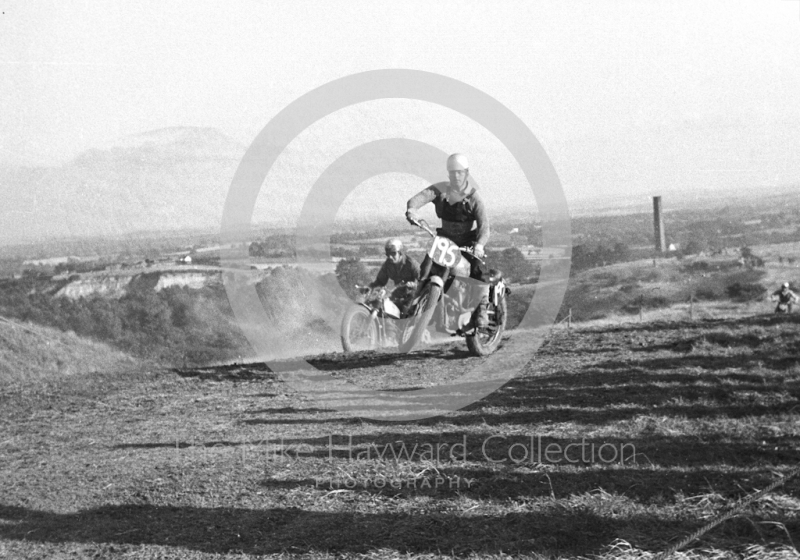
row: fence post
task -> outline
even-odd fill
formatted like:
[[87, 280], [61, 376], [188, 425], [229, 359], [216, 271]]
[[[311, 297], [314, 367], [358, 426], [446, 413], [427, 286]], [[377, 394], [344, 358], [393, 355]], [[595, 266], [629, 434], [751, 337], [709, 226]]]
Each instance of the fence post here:
[[568, 316], [567, 321], [568, 331], [571, 331], [572, 315], [572, 311], [570, 307], [568, 311]]

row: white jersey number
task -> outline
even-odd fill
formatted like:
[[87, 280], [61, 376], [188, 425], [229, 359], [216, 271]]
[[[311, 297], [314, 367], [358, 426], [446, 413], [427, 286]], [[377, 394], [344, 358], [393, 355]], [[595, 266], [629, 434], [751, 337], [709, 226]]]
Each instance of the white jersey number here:
[[461, 255], [458, 246], [450, 240], [444, 237], [436, 236], [433, 240], [431, 247], [428, 253], [430, 257], [436, 264], [450, 268], [456, 266], [461, 259]]

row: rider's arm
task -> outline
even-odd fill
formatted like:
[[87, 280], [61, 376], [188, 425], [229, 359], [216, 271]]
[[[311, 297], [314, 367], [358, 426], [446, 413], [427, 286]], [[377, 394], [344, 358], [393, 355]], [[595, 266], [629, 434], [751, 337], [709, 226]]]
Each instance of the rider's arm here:
[[433, 201], [439, 192], [435, 185], [431, 185], [418, 193], [408, 200], [406, 216], [410, 219], [418, 219], [416, 210]]
[[486, 213], [485, 206], [479, 193], [475, 192], [471, 196], [476, 223], [476, 234], [477, 236], [475, 246], [480, 245], [482, 249], [489, 240], [490, 234], [490, 225], [488, 217]]
[[387, 284], [389, 279], [388, 266], [389, 261], [387, 259], [380, 268], [375, 280], [370, 284], [370, 288], [383, 287]]

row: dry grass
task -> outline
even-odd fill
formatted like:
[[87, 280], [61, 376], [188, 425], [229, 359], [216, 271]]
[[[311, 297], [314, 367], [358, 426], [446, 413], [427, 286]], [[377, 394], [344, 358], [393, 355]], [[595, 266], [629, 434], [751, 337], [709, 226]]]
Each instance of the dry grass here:
[[39, 382], [90, 372], [121, 372], [142, 369], [142, 362], [107, 345], [82, 338], [71, 332], [65, 333], [56, 329], [28, 323], [11, 322], [2, 318], [0, 322], [0, 385]]
[[[97, 374], [1, 393], [0, 494], [0, 558], [98, 557], [145, 558], [479, 558], [650, 559], [747, 495], [765, 486], [800, 463], [800, 319], [762, 315], [749, 317], [615, 325], [585, 325], [569, 334], [560, 329], [516, 379], [480, 402], [447, 416], [416, 422], [393, 423], [365, 421], [320, 408], [257, 364], [147, 373], [128, 378]], [[795, 478], [679, 552], [674, 558], [800, 558], [800, 480]], [[472, 366], [461, 342], [406, 356], [394, 354], [325, 355], [312, 360], [317, 367], [339, 375], [364, 374], [400, 386], [416, 386], [427, 371], [445, 376]], [[598, 452], [602, 445], [629, 446], [628, 460], [603, 461]], [[403, 444], [419, 451], [396, 461], [375, 454]], [[571, 463], [560, 454], [539, 455], [540, 449], [582, 444], [596, 447], [572, 448]], [[425, 455], [426, 446], [452, 448], [464, 446], [454, 457]], [[518, 454], [533, 444], [533, 454], [523, 461]]]

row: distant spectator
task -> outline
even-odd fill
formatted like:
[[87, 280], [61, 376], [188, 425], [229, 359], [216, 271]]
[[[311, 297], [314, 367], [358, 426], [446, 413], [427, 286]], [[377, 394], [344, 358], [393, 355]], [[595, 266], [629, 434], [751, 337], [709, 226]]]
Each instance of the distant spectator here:
[[791, 313], [792, 311], [793, 304], [797, 302], [800, 298], [791, 290], [788, 282], [784, 282], [781, 287], [773, 293], [771, 299], [778, 302], [778, 303], [775, 309], [775, 313]]

